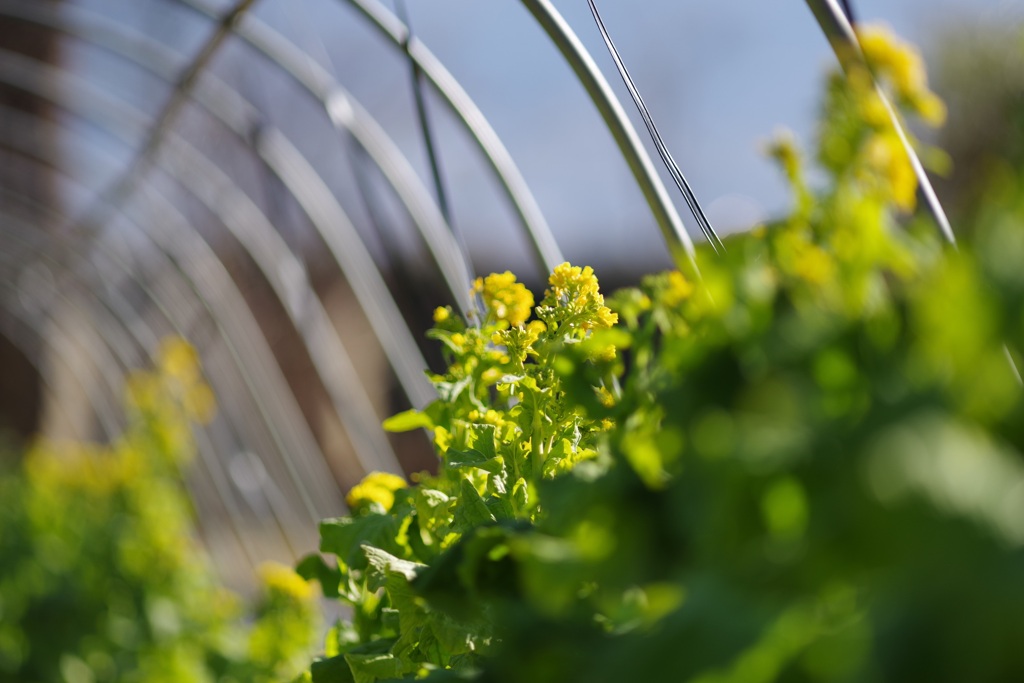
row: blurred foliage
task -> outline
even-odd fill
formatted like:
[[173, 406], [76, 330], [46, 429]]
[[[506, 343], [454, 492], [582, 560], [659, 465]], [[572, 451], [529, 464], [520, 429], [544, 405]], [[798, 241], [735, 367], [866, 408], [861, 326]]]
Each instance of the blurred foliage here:
[[[366, 682], [415, 677], [438, 681], [691, 681], [710, 682], [1024, 681], [1024, 411], [1020, 381], [1010, 357], [1024, 347], [1024, 194], [1019, 180], [998, 187], [962, 251], [946, 250], [932, 224], [912, 218], [914, 178], [868, 80], [830, 78], [816, 154], [822, 169], [809, 174], [794, 143], [782, 138], [771, 149], [794, 188], [795, 206], [789, 218], [727, 241], [727, 255], [701, 250], [696, 268], [656, 275], [604, 302], [590, 269], [559, 267], [531, 323], [523, 307], [532, 297], [507, 273], [478, 282], [485, 313], [468, 323], [439, 308], [433, 335], [448, 351], [449, 371], [434, 378], [440, 398], [423, 412], [401, 414], [385, 424], [394, 429], [428, 428], [441, 459], [440, 474], [407, 485], [373, 476], [358, 488], [357, 514], [321, 525], [323, 553], [306, 559], [299, 570], [354, 607], [353, 620], [336, 625], [308, 675], [314, 683]], [[878, 30], [865, 34], [866, 56], [904, 114], [938, 122], [941, 112], [910, 49]]]
[[1011, 22], [1002, 24], [959, 22], [946, 30], [936, 42], [937, 86], [948, 102], [950, 125], [942, 132], [940, 143], [955, 161], [952, 174], [938, 189], [954, 215], [968, 221], [966, 228], [970, 229], [970, 218], [986, 207], [992, 183], [1003, 183], [1016, 175], [1024, 164], [1024, 24]]
[[261, 594], [251, 606], [220, 586], [194, 538], [192, 510], [180, 474], [193, 455], [191, 421], [211, 419], [215, 407], [211, 393], [202, 379], [194, 349], [177, 339], [163, 344], [159, 369], [134, 375], [127, 386], [127, 427], [118, 440], [109, 446], [67, 442], [40, 442], [25, 455], [20, 468], [0, 475], [0, 681], [24, 683], [180, 682], [286, 681], [300, 671], [316, 637], [317, 611], [312, 587], [285, 566], [264, 567]]

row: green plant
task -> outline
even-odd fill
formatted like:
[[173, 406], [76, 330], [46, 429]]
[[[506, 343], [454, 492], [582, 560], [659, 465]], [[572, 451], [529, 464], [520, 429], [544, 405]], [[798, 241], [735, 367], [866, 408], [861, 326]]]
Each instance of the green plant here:
[[[476, 611], [459, 609], [460, 596], [446, 594], [447, 586], [440, 582], [431, 590], [431, 571], [442, 577], [459, 555], [483, 563], [503, 537], [493, 529], [526, 527], [537, 519], [537, 485], [596, 455], [596, 439], [608, 424], [591, 418], [564, 397], [569, 389], [557, 365], [567, 359], [561, 351], [572, 346], [609, 381], [590, 389], [589, 401], [597, 404], [613, 402], [614, 376], [620, 363], [611, 343], [594, 344], [590, 331], [611, 328], [617, 318], [605, 305], [592, 270], [563, 264], [553, 272], [543, 301], [534, 309], [533, 295], [508, 272], [477, 280], [473, 289], [483, 307], [479, 318], [464, 322], [448, 308], [437, 309], [432, 337], [444, 345], [449, 370], [432, 378], [440, 397], [423, 412], [411, 411], [390, 418], [384, 425], [390, 430], [430, 429], [441, 461], [437, 476], [420, 476], [416, 487], [407, 488], [400, 478], [375, 472], [349, 493], [348, 500], [354, 515], [321, 523], [322, 551], [338, 557], [336, 568], [313, 556], [300, 565], [300, 573], [321, 579], [326, 595], [339, 597], [354, 608], [353, 621], [339, 625], [328, 635], [327, 659], [313, 665], [313, 680], [372, 680], [411, 674], [432, 668], [470, 666], [491, 641], [491, 624]], [[453, 609], [435, 609], [412, 596], [412, 577], [435, 601]]]
[[107, 681], [156, 683], [162, 681], [285, 681], [300, 671], [316, 636], [317, 612], [312, 588], [287, 567], [266, 566], [258, 600], [249, 606], [220, 585], [193, 537], [191, 508], [179, 472], [192, 457], [191, 421], [212, 416], [213, 398], [200, 375], [194, 351], [181, 341], [168, 341], [162, 348], [160, 369], [132, 376], [127, 391], [128, 426], [119, 439], [109, 446], [64, 442], [40, 442], [25, 455], [21, 469], [0, 474], [0, 673], [0, 681], [89, 683]]
[[[1004, 348], [1024, 349], [1024, 278], [1024, 212], [1014, 191], [1003, 195], [999, 210], [980, 222], [974, 249], [946, 253], [930, 226], [909, 220], [915, 179], [869, 78], [855, 73], [829, 81], [818, 148], [824, 184], [812, 188], [796, 146], [782, 138], [770, 148], [794, 187], [795, 207], [788, 218], [726, 241], [726, 254], [699, 252], [695, 266], [651, 277], [603, 302], [588, 269], [557, 268], [534, 322], [527, 323], [530, 296], [508, 273], [478, 282], [486, 314], [466, 324], [441, 308], [433, 334], [449, 352], [449, 372], [434, 379], [440, 398], [422, 413], [405, 413], [386, 423], [393, 429], [430, 429], [442, 463], [437, 477], [423, 477], [413, 486], [376, 474], [352, 492], [353, 516], [322, 523], [322, 550], [338, 559], [307, 558], [300, 570], [353, 606], [353, 620], [336, 626], [310, 674], [314, 683], [400, 679], [512, 681], [907, 681], [1020, 680], [1024, 673], [1017, 618], [1024, 606], [1024, 400]], [[866, 59], [906, 112], [937, 121], [941, 112], [910, 49], [878, 30], [863, 34]]]

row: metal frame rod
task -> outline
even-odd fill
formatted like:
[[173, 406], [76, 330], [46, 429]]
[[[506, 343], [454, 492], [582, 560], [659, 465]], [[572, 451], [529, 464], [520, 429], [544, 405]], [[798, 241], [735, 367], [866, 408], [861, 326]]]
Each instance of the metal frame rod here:
[[[405, 52], [407, 46], [408, 54], [449, 109], [462, 124], [482, 153], [515, 211], [532, 249], [538, 269], [544, 278], [565, 259], [539, 206], [511, 155], [480, 109], [456, 79], [422, 41], [417, 38], [409, 40], [407, 27], [378, 0], [338, 0], [350, 5], [369, 21], [372, 26], [399, 51]], [[249, 16], [240, 28], [241, 33], [247, 26], [256, 25], [254, 18]], [[181, 2], [196, 5], [200, 0], [177, 0]]]
[[[378, 164], [411, 215], [425, 217], [424, 235], [434, 235], [434, 253], [446, 253], [449, 263], [466, 271], [461, 256], [429, 195], [415, 176], [407, 162], [363, 109], [340, 88], [332, 88], [329, 108], [338, 125], [350, 125], [352, 134]], [[176, 72], [174, 55], [144, 36], [128, 32], [97, 17], [89, 18], [87, 13], [78, 12], [63, 18], [43, 7], [5, 0], [0, 6], [0, 12], [17, 12], [20, 18], [45, 24], [103, 48], [164, 79]], [[404, 320], [392, 304], [391, 311], [367, 311], [395, 370], [414, 403], [424, 404], [433, 398], [433, 391], [421, 373], [426, 364]], [[263, 126], [260, 112], [230, 88], [207, 73], [192, 90], [196, 102], [248, 144], [253, 131]], [[301, 263], [295, 258], [293, 265], [271, 264], [268, 259], [276, 253], [278, 259], [290, 258], [290, 251], [278, 248], [284, 242], [261, 213], [260, 221], [248, 227], [249, 235], [258, 230], [261, 234], [261, 243], [276, 243], [274, 247], [261, 249], [261, 253], [250, 253], [273, 286], [275, 273], [287, 272], [299, 278], [295, 284], [304, 284], [304, 270], [292, 267]], [[390, 298], [379, 274], [365, 275], [372, 260], [367, 253], [362, 265], [342, 267], [354, 288], [364, 293], [366, 299]], [[326, 383], [342, 369], [340, 365], [331, 371], [331, 365], [344, 364], [341, 342], [323, 337], [308, 345]], [[376, 436], [374, 451], [385, 453], [374, 466], [381, 469], [395, 470], [398, 464], [389, 448]], [[346, 388], [358, 385], [347, 377], [333, 382], [328, 388], [339, 409]], [[328, 244], [347, 241], [354, 250], [363, 245], [351, 240], [351, 233], [340, 237], [323, 236], [332, 229], [322, 223], [315, 226]], [[304, 318], [322, 318], [307, 325], [296, 324], [297, 330], [312, 326], [327, 333], [334, 331], [324, 318], [311, 309], [304, 312]], [[121, 103], [118, 116], [132, 120], [131, 125], [145, 126], [146, 117]], [[457, 278], [462, 283], [461, 308], [468, 307], [468, 275]], [[172, 146], [181, 151], [180, 139], [169, 134], [165, 152]], [[292, 53], [290, 68], [299, 74], [298, 56]], [[256, 217], [258, 209], [249, 201], [249, 218]], [[316, 348], [328, 345], [328, 353], [317, 353]], [[359, 279], [375, 280], [357, 287]], [[320, 191], [312, 201], [320, 201], [324, 193]], [[280, 300], [288, 311], [288, 300], [286, 296]], [[248, 250], [250, 242], [242, 239], [241, 245]], [[359, 439], [360, 430], [353, 429], [352, 434]], [[448, 246], [437, 243], [447, 239]]]
[[[309, 467], [324, 466], [316, 444], [283, 376], [235, 284], [210, 248], [169, 202], [164, 202], [159, 209], [142, 221], [143, 225], [166, 226], [166, 229], [142, 230], [143, 234], [182, 267], [203, 305], [213, 316], [213, 323], [221, 332], [261, 417], [259, 423], [265, 426], [313, 519], [324, 516], [317, 512], [292, 464], [293, 458]], [[0, 70], [4, 80], [61, 105], [72, 103], [79, 105], [90, 100], [88, 87], [66, 76], [54, 79], [55, 73], [40, 63], [0, 51]], [[322, 483], [317, 477], [310, 477], [312, 484]]]
[[133, 191], [135, 184], [147, 174], [152, 158], [157, 154], [167, 132], [171, 130], [185, 106], [191, 98], [192, 91], [233, 29], [252, 7], [256, 0], [236, 0], [233, 5], [217, 17], [213, 31], [194, 56], [175, 77], [172, 92], [157, 116], [144, 141], [138, 148], [129, 163], [115, 181], [101, 192], [96, 203], [90, 207], [82, 217], [74, 222], [61, 237], [60, 244], [69, 245], [85, 233], [102, 230], [109, 219], [109, 208], [123, 203]]
[[[244, 519], [231, 492], [231, 486], [217, 462], [215, 452], [228, 452], [223, 432], [228, 426], [225, 422], [218, 430], [216, 424], [208, 426], [194, 425], [193, 430], [200, 462], [216, 492], [216, 498], [225, 508], [234, 537], [248, 565], [254, 569], [257, 565], [257, 554], [247, 534], [242, 533]], [[39, 374], [45, 386], [55, 398], [59, 399], [50, 380], [50, 368], [38, 355], [43, 346], [51, 347], [51, 355], [64, 365], [79, 386], [90, 399], [94, 414], [99, 415], [101, 408], [95, 401], [90, 390], [92, 384], [81, 377], [80, 368], [68, 361], [51, 335], [34, 329], [37, 339], [35, 345], [24, 340], [16, 341], [9, 327], [5, 335], [19, 346]], [[18, 227], [12, 227], [12, 220], [21, 222], [8, 214], [0, 218], [5, 239], [11, 239]], [[134, 325], [124, 325], [145, 349], [147, 341]], [[186, 476], [184, 472], [180, 472], [181, 480], [195, 492], [196, 478]], [[92, 310], [101, 300], [91, 294], [91, 290], [85, 287], [86, 305], [93, 301]], [[109, 335], [115, 328], [111, 326], [100, 326], [101, 335], [106, 337], [105, 341], [110, 345]], [[104, 428], [106, 439], [110, 443], [116, 432], [112, 431], [112, 425], [107, 424]], [[133, 361], [118, 354], [122, 367], [138, 367], [134, 365], [124, 365]], [[21, 229], [28, 232], [34, 231], [32, 223], [24, 223]], [[149, 355], [149, 361], [152, 366], [156, 363], [154, 347]], [[50, 315], [48, 326], [59, 325], [58, 319]], [[11, 308], [5, 308], [8, 314], [16, 317], [17, 311]], [[66, 413], [64, 406], [58, 399], [57, 408]], [[112, 372], [103, 376], [113, 378]], [[79, 439], [84, 440], [84, 435], [78, 434]], [[58, 331], [67, 338], [71, 336]], [[199, 495], [198, 500], [205, 499]]]
[[[232, 489], [220, 465], [216, 454], [232, 452], [233, 448], [227, 446], [228, 442], [243, 443], [237, 434], [230, 437], [224, 435], [225, 429], [235, 421], [217, 420], [210, 427], [215, 430], [212, 440], [203, 429], [194, 430], [201, 461], [208, 472], [219, 499], [228, 512], [230, 521], [236, 528], [236, 535], [246, 539], [246, 534], [242, 532], [244, 519], [231, 493]], [[185, 325], [167, 306], [168, 298], [180, 305], [182, 299], [173, 295], [163, 297], [149, 286], [144, 279], [134, 273], [123, 261], [118, 260], [112, 265], [122, 270], [155, 304], [175, 333], [183, 337], [188, 335]], [[101, 319], [96, 309], [102, 311], [105, 300], [93, 293], [100, 290], [109, 291], [110, 287], [104, 287], [104, 269], [90, 268], [87, 274], [100, 279], [100, 287], [92, 288], [85, 281], [79, 291], [86, 295], [86, 302], [95, 301], [97, 305], [89, 309]], [[125, 324], [124, 315], [118, 315], [115, 311], [114, 316], [135, 338], [138, 344], [147, 350], [151, 362], [155, 362], [156, 347], [150, 345], [151, 338], [157, 335], [151, 331], [148, 335], [139, 334], [137, 326]], [[282, 539], [292, 555], [296, 554], [290, 543], [289, 535], [285, 530], [284, 513], [279, 506], [272, 506], [271, 515], [275, 525], [282, 532]], [[216, 384], [224, 385], [225, 369], [216, 364], [209, 364], [206, 372]], [[5, 239], [17, 238], [11, 227], [18, 219], [8, 212], [2, 219], [8, 228], [4, 232]], [[103, 324], [98, 326], [111, 348], [123, 348], [123, 344], [114, 345], [109, 336], [118, 326]], [[125, 372], [115, 372], [109, 369], [102, 373], [108, 382], [110, 391], [119, 393], [120, 388], [110, 384], [117, 377], [123, 377]], [[131, 369], [133, 360], [119, 353], [122, 369]], [[30, 238], [34, 232], [32, 223], [25, 219], [22, 229]], [[247, 558], [255, 557], [251, 544], [243, 543]], [[61, 266], [44, 252], [41, 258], [56, 267]], [[36, 206], [35, 213], [53, 211], [46, 207]], [[57, 173], [68, 179], [72, 178], [61, 168]], [[108, 438], [113, 432], [108, 426], [107, 430]], [[183, 480], [188, 480], [182, 472]], [[185, 315], [186, 320], [193, 316]]]
[[521, 0], [523, 4], [535, 18], [564, 57], [596, 106], [631, 170], [657, 222], [670, 253], [678, 262], [684, 259], [695, 263], [695, 253], [692, 241], [632, 123], [628, 119], [622, 106], [590, 54], [568, 23], [548, 0]]
[[[282, 305], [305, 346], [352, 444], [361, 468], [366, 472], [376, 469], [399, 472], [401, 468], [388, 440], [379, 427], [380, 420], [350, 358], [310, 282], [305, 267], [256, 204], [218, 166], [179, 136], [169, 133], [165, 137], [163, 153], [164, 171], [193, 195], [222, 223], [254, 261]], [[0, 5], [0, 14], [16, 12], [19, 17], [41, 23], [79, 39], [102, 47], [159, 77], [176, 72], [174, 57], [143, 36], [120, 32], [116, 26], [106, 26], [99, 20], [74, 19], [57, 15], [50, 7], [7, 0]], [[123, 122], [127, 118], [138, 119], [135, 129], [144, 130], [148, 124], [143, 115], [126, 109], [120, 113], [120, 124], [94, 120], [109, 133], [130, 144]], [[227, 86], [209, 77], [203, 86], [226, 90]], [[468, 280], [463, 288], [468, 293]]]

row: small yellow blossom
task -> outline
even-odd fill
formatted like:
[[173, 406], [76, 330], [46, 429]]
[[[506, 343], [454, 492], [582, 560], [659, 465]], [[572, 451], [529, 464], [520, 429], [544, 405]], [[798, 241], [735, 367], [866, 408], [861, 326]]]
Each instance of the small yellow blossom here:
[[925, 92], [919, 94], [913, 101], [914, 107], [917, 112], [925, 122], [934, 127], [940, 126], [944, 124], [947, 116], [947, 109], [945, 104], [938, 96], [931, 92]]
[[902, 149], [902, 144], [894, 132], [874, 136], [867, 144], [864, 152], [868, 166], [878, 173], [887, 188], [895, 205], [902, 210], [910, 212], [916, 207], [917, 178], [910, 163]]
[[615, 406], [615, 399], [611, 392], [606, 387], [602, 386], [596, 389], [596, 391], [599, 402], [604, 406], [609, 408]]
[[200, 424], [210, 424], [217, 413], [217, 403], [213, 392], [206, 383], [198, 383], [187, 390], [182, 399], [184, 407], [188, 416]]
[[161, 343], [159, 351], [159, 365], [161, 372], [179, 382], [184, 386], [188, 386], [199, 380], [200, 372], [199, 356], [193, 346], [183, 339], [176, 337], [171, 337], [166, 339]]
[[476, 410], [470, 411], [467, 417], [470, 422], [492, 425], [498, 427], [504, 426], [507, 422], [501, 413], [490, 408], [483, 412]]
[[591, 266], [582, 267], [574, 266], [566, 262], [557, 266], [549, 278], [550, 287], [545, 295], [544, 304], [551, 307], [568, 307], [575, 314], [589, 313], [590, 320], [585, 320], [580, 323], [581, 329], [588, 330], [593, 327], [610, 327], [618, 322], [618, 316], [604, 305], [604, 298], [599, 289], [599, 284]]
[[515, 275], [508, 271], [504, 273], [489, 275], [485, 278], [477, 278], [474, 283], [472, 292], [479, 294], [488, 313], [495, 321], [503, 321], [513, 326], [520, 326], [530, 317], [534, 303], [533, 294], [522, 284], [517, 282]]
[[664, 302], [669, 307], [676, 307], [691, 296], [694, 290], [694, 286], [678, 271], [672, 271], [668, 273], [668, 285], [664, 295]]
[[907, 104], [930, 125], [940, 125], [946, 117], [945, 106], [941, 101], [929, 88], [924, 63], [920, 55], [913, 47], [897, 38], [886, 26], [868, 25], [858, 28], [858, 38], [866, 60], [871, 67], [880, 78], [888, 79], [897, 97]]
[[349, 507], [354, 510], [366, 507], [373, 503], [377, 503], [386, 511], [390, 510], [394, 503], [395, 492], [408, 486], [403, 478], [393, 474], [380, 472], [371, 472], [362, 481], [350, 490], [346, 498]]
[[863, 95], [859, 100], [859, 108], [861, 116], [867, 124], [873, 128], [879, 129], [888, 127], [890, 124], [890, 119], [888, 110], [884, 102], [879, 94], [872, 89]]
[[436, 307], [433, 313], [433, 319], [436, 324], [442, 323], [450, 318], [451, 314], [451, 309], [448, 307]]
[[311, 584], [301, 577], [291, 568], [283, 564], [268, 562], [260, 566], [258, 572], [263, 584], [271, 594], [280, 594], [301, 601], [308, 601], [313, 598], [315, 592]]
[[519, 364], [524, 363], [528, 355], [537, 353], [533, 350], [533, 345], [537, 342], [541, 334], [546, 330], [546, 326], [542, 321], [534, 320], [524, 327], [516, 327], [506, 330], [499, 331], [492, 335], [492, 343], [506, 347], [509, 360], [513, 359]]
[[832, 278], [835, 268], [834, 260], [827, 252], [815, 245], [809, 245], [797, 255], [795, 266], [795, 273], [810, 284], [819, 285], [826, 283]]
[[598, 281], [591, 267], [587, 266], [583, 268], [564, 262], [556, 267], [549, 278], [549, 284], [556, 299], [575, 299], [579, 297], [598, 295]]

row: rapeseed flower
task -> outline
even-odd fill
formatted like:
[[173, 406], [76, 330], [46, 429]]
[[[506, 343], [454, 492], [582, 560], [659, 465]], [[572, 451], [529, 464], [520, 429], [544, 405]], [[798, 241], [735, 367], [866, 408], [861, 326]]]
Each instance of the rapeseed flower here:
[[525, 323], [530, 317], [534, 303], [533, 294], [522, 284], [516, 281], [515, 275], [508, 271], [489, 275], [484, 278], [477, 278], [473, 285], [472, 292], [480, 296], [490, 318], [499, 323], [503, 322], [513, 326], [519, 326]]
[[599, 283], [590, 265], [582, 268], [565, 262], [556, 267], [549, 278], [549, 289], [545, 292], [544, 306], [553, 310], [564, 309], [566, 317], [579, 317], [579, 327], [585, 331], [595, 327], [600, 328], [610, 327], [618, 322], [618, 316], [604, 305], [604, 298], [599, 289]]
[[351, 489], [346, 497], [346, 501], [351, 509], [358, 510], [367, 508], [375, 504], [380, 506], [385, 512], [390, 510], [394, 503], [396, 491], [407, 487], [407, 483], [403, 478], [393, 474], [381, 472], [371, 472], [358, 484]]

